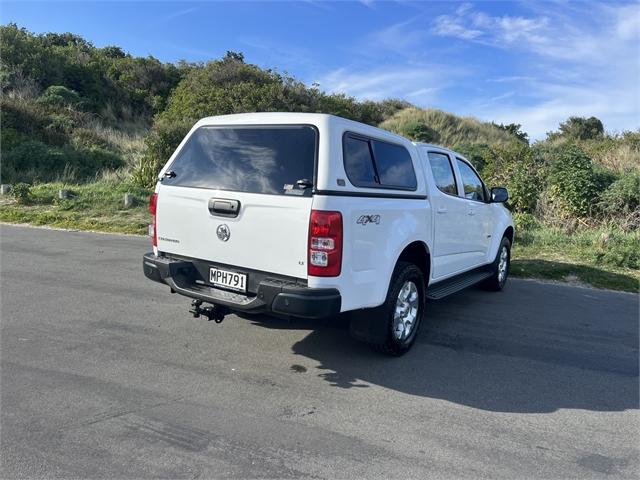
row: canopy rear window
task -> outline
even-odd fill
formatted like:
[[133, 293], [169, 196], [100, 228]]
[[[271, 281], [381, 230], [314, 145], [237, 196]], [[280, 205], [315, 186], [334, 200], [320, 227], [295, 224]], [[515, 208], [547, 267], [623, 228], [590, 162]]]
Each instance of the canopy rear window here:
[[238, 191], [253, 193], [297, 195], [311, 195], [311, 188], [304, 189], [304, 185], [311, 186], [313, 181], [318, 132], [314, 127], [305, 125], [278, 126], [201, 127], [194, 132], [175, 158], [168, 170], [176, 176], [166, 176], [161, 182], [166, 185]]

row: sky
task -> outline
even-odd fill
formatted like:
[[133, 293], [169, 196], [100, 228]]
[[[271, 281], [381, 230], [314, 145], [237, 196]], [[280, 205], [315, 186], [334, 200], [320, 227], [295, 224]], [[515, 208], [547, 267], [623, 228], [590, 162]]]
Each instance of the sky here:
[[116, 45], [136, 56], [151, 55], [163, 61], [205, 61], [222, 57], [227, 50], [242, 52], [247, 62], [288, 73], [307, 84], [318, 83], [324, 91], [345, 93], [363, 99], [401, 98], [421, 107], [434, 107], [457, 114], [500, 123], [520, 123], [532, 139], [541, 139], [571, 115], [600, 117], [608, 131], [615, 132], [640, 128], [640, 2], [540, 1], [478, 2], [386, 1], [210, 2], [111, 1], [41, 2], [3, 0], [0, 6], [0, 23], [13, 22], [34, 32], [71, 32], [81, 35], [97, 46]]

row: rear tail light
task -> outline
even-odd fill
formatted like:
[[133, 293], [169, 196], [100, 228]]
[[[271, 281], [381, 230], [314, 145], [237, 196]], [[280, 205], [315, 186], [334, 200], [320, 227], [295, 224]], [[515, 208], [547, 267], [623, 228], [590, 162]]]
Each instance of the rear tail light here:
[[152, 216], [152, 222], [149, 226], [149, 237], [152, 238], [152, 244], [155, 248], [157, 245], [156, 218], [157, 202], [158, 194], [154, 193], [150, 196], [149, 205], [149, 211]]
[[308, 275], [313, 276], [317, 276], [332, 277], [340, 275], [342, 260], [342, 252], [343, 232], [342, 217], [340, 212], [312, 210], [310, 218], [308, 246]]

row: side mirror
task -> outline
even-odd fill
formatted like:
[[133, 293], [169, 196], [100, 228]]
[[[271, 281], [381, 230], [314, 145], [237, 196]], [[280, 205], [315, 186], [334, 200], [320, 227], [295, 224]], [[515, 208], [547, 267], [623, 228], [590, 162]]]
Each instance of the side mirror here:
[[491, 189], [491, 201], [494, 203], [502, 203], [506, 202], [509, 198], [509, 195], [507, 189], [503, 187], [495, 187]]

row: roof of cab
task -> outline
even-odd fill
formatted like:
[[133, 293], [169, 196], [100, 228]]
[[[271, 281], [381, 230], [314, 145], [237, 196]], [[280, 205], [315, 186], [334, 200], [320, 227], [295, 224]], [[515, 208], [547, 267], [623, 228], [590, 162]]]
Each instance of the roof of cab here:
[[421, 142], [411, 142], [415, 145], [419, 147], [433, 148], [434, 149], [447, 151], [452, 152], [454, 151], [450, 149], [440, 145], [432, 144]]
[[230, 125], [265, 124], [287, 124], [300, 123], [316, 125], [323, 123], [337, 123], [357, 125], [360, 128], [365, 128], [371, 131], [384, 132], [385, 135], [391, 135], [407, 141], [408, 139], [392, 132], [373, 126], [334, 115], [321, 113], [283, 112], [254, 112], [205, 117], [200, 120], [196, 123], [196, 127], [211, 125]]

